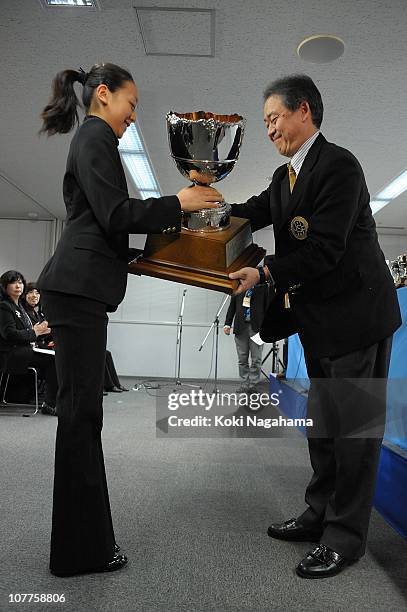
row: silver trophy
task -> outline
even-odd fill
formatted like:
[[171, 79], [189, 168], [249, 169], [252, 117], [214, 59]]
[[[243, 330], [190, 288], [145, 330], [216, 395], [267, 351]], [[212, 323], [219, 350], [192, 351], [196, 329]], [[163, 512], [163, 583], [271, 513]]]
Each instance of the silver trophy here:
[[394, 282], [397, 287], [407, 286], [407, 255], [403, 254], [398, 256], [396, 260], [390, 261], [388, 263]]
[[[224, 178], [231, 172], [239, 156], [246, 120], [238, 115], [218, 115], [201, 111], [182, 114], [171, 111], [166, 115], [169, 145], [172, 156], [181, 174], [197, 185], [207, 186]], [[188, 213], [183, 213], [182, 226], [188, 230], [202, 233], [220, 231], [227, 228], [230, 223], [231, 205], [223, 203], [216, 209], [205, 209], [198, 212]]]

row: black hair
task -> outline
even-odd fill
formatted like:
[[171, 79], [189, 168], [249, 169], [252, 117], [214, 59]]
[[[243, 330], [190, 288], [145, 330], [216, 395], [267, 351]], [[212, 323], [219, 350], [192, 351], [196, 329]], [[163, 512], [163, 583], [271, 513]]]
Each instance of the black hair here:
[[7, 290], [8, 285], [17, 281], [20, 280], [22, 281], [24, 288], [24, 292], [26, 285], [26, 281], [23, 275], [19, 272], [15, 270], [10, 270], [3, 273], [0, 278], [0, 289], [3, 300], [4, 298], [8, 299]]
[[105, 84], [111, 92], [117, 91], [126, 81], [134, 81], [130, 72], [114, 64], [113, 63], [95, 64], [87, 74], [82, 69], [78, 70], [67, 69], [59, 72], [54, 79], [52, 87], [52, 98], [41, 113], [43, 124], [39, 134], [46, 133], [52, 135], [59, 133], [68, 133], [79, 122], [77, 108], [79, 101], [74, 89], [74, 83], [78, 82], [83, 85], [82, 102], [85, 112], [89, 110], [95, 88], [101, 84]]
[[32, 291], [36, 291], [40, 293], [40, 290], [37, 283], [33, 282], [30, 282], [26, 284], [24, 293], [25, 295], [30, 292]]
[[21, 295], [20, 302], [23, 306], [25, 308], [29, 306], [26, 299], [28, 293], [33, 292], [31, 291], [36, 291], [40, 294], [40, 290], [37, 283], [33, 282], [30, 282], [25, 285], [25, 288], [23, 294]]
[[269, 84], [264, 91], [263, 95], [264, 103], [271, 95], [276, 95], [281, 96], [284, 104], [289, 110], [294, 111], [298, 109], [301, 103], [305, 101], [309, 104], [313, 123], [316, 128], [320, 127], [323, 117], [323, 104], [321, 95], [315, 84], [309, 76], [300, 74], [298, 75], [292, 75], [278, 79]]

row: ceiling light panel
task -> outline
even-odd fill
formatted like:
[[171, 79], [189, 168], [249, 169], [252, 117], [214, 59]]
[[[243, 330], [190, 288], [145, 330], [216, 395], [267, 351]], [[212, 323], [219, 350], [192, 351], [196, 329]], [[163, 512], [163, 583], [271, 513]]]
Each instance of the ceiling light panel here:
[[142, 137], [137, 125], [133, 123], [126, 131], [120, 140], [119, 147], [119, 152], [136, 188], [139, 192], [141, 198], [154, 197], [160, 197], [161, 192], [149, 157], [144, 145]]
[[389, 200], [377, 200], [375, 199], [370, 201], [370, 205], [372, 212], [373, 216], [374, 215], [378, 212], [388, 204], [389, 204]]
[[210, 9], [151, 7], [135, 7], [136, 16], [146, 55], [211, 57], [215, 56], [215, 11]]
[[41, 0], [42, 5], [46, 7], [73, 7], [98, 8], [97, 0]]
[[376, 198], [380, 200], [393, 199], [397, 197], [407, 190], [407, 170], [403, 172], [384, 188], [381, 192], [377, 194]]
[[122, 153], [122, 158], [133, 178], [139, 190], [156, 190], [156, 183], [150, 166], [147, 159], [142, 156], [138, 156], [127, 153]]

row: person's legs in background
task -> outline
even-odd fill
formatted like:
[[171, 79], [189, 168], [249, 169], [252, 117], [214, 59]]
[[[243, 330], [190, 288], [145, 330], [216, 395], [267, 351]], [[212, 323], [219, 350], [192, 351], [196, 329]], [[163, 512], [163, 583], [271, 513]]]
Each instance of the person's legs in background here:
[[250, 385], [249, 349], [250, 338], [249, 331], [249, 325], [244, 325], [239, 333], [234, 335], [238, 359], [238, 363], [240, 382], [240, 386], [237, 390], [238, 393], [247, 393], [249, 389]]
[[105, 377], [104, 375], [104, 391], [109, 392], [120, 392], [127, 391], [129, 390], [122, 385], [121, 384], [117, 374], [112, 355], [110, 351], [106, 349]]

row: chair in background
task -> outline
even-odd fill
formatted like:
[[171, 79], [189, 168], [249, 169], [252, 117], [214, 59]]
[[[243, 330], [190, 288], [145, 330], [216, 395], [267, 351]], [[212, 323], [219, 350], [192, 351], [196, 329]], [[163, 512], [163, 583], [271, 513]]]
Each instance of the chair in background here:
[[[22, 372], [8, 372], [7, 369], [1, 369], [0, 374], [0, 392], [2, 388], [0, 407], [2, 408], [0, 412], [2, 414], [16, 414], [16, 409], [23, 408], [25, 409], [34, 407], [30, 404], [22, 404], [14, 402], [8, 402], [6, 399], [7, 389], [11, 374], [22, 374]], [[27, 369], [33, 372], [34, 377], [35, 395], [35, 411], [28, 414], [24, 412], [22, 416], [27, 416], [27, 417], [36, 415], [39, 411], [38, 382], [38, 373], [35, 367], [30, 366]], [[2, 410], [9, 407], [13, 407], [13, 410]]]

